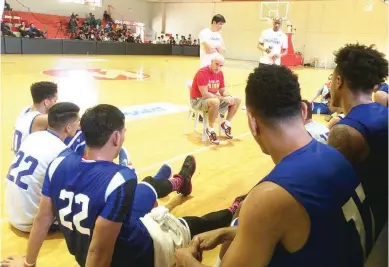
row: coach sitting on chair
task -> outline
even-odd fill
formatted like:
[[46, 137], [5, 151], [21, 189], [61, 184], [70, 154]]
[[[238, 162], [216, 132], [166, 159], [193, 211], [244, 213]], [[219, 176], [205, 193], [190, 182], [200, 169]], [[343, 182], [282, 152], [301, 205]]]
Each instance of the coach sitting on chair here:
[[230, 96], [225, 88], [224, 77], [223, 73], [221, 69], [224, 63], [224, 56], [218, 55], [213, 58], [210, 65], [204, 67], [198, 70], [193, 80], [190, 96], [191, 100], [190, 100], [192, 108], [199, 110], [206, 111], [208, 114], [208, 125], [206, 132], [209, 139], [212, 144], [219, 144], [214, 128], [215, 121], [218, 117], [218, 113], [224, 114], [228, 109], [228, 114], [226, 120], [220, 125], [229, 139], [234, 138], [231, 134], [231, 121], [238, 109], [241, 102], [239, 98]]

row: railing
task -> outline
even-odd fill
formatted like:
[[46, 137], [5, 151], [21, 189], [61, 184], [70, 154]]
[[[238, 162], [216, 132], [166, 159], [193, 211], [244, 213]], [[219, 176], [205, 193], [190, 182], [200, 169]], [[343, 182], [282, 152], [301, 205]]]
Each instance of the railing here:
[[124, 21], [124, 17], [123, 13], [120, 12], [115, 9], [112, 5], [108, 5], [108, 12], [111, 16], [112, 18], [112, 13], [114, 12], [118, 14], [120, 18], [121, 21]]

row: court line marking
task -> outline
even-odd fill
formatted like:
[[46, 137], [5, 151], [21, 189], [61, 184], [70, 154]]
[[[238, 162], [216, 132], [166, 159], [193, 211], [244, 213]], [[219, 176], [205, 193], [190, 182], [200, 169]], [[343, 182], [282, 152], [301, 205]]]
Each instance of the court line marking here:
[[[164, 164], [172, 163], [184, 158], [189, 155], [199, 154], [200, 153], [208, 150], [215, 146], [216, 145], [208, 145], [210, 146], [201, 147], [189, 152], [178, 155], [162, 162], [157, 163], [136, 171], [137, 174], [140, 174], [162, 166]], [[251, 132], [246, 132], [244, 133], [234, 137], [235, 138], [231, 140], [237, 139], [240, 139], [245, 137], [251, 135]], [[0, 219], [0, 223], [2, 223], [8, 221], [8, 217], [5, 217]], [[219, 143], [223, 144], [228, 142], [230, 141], [222, 141]]]

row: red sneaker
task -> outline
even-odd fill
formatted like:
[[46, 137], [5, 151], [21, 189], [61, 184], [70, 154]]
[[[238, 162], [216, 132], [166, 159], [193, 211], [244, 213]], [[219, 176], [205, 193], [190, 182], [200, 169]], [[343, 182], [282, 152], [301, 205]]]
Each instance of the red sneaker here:
[[219, 141], [217, 138], [216, 134], [213, 130], [212, 132], [208, 130], [210, 129], [206, 128], [206, 133], [208, 137], [209, 140], [212, 144], [219, 145], [220, 142]]
[[233, 137], [231, 134], [231, 127], [227, 126], [224, 121], [221, 125], [221, 127], [224, 131], [226, 136], [228, 137], [226, 138], [232, 139]]

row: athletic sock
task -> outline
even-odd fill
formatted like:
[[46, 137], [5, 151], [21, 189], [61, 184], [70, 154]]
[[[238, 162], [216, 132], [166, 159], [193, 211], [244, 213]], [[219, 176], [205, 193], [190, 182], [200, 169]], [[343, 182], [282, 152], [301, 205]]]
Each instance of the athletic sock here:
[[208, 130], [211, 132], [215, 132], [214, 128], [208, 127]]
[[231, 122], [229, 120], [225, 120], [225, 124], [227, 127], [231, 127]]
[[173, 188], [172, 191], [179, 191], [183, 185], [184, 183], [183, 177], [179, 175], [174, 175], [172, 179], [169, 179], [169, 181], [172, 185]]

